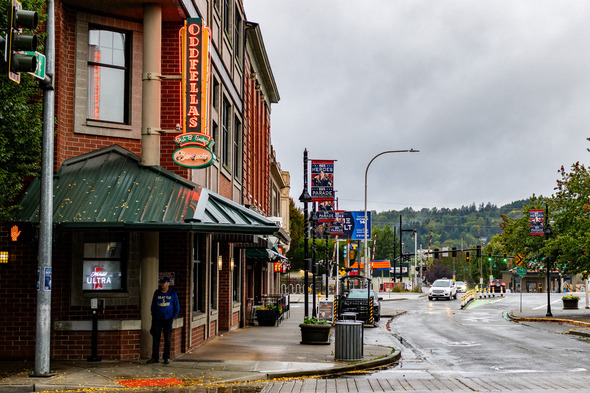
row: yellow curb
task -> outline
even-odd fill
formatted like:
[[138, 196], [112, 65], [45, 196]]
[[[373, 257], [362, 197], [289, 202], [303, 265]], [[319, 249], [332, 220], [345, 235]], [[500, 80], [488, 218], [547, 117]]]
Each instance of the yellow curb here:
[[512, 315], [511, 318], [517, 322], [521, 321], [540, 322], [550, 322], [563, 323], [567, 323], [579, 326], [588, 327], [590, 327], [590, 323], [572, 320], [567, 319], [551, 318], [535, 318], [521, 317], [517, 317]]

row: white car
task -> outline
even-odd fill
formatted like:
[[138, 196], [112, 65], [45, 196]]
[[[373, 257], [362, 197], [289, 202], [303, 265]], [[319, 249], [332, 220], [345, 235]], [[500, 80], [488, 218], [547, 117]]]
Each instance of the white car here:
[[428, 296], [429, 300], [441, 298], [446, 298], [449, 300], [457, 298], [457, 287], [455, 281], [450, 279], [439, 279], [434, 281], [429, 290]]
[[457, 292], [463, 292], [463, 293], [467, 292], [467, 284], [463, 281], [456, 281]]

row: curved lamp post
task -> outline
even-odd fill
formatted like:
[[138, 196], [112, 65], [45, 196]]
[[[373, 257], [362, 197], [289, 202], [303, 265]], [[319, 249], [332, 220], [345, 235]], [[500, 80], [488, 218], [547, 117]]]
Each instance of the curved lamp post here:
[[367, 234], [368, 230], [367, 199], [367, 176], [369, 168], [373, 161], [378, 157], [382, 155], [392, 153], [415, 152], [419, 152], [419, 150], [410, 149], [408, 150], [395, 150], [385, 151], [378, 154], [371, 159], [368, 164], [365, 171], [364, 182], [364, 218], [365, 222], [364, 235], [364, 254], [363, 259], [365, 260], [364, 267], [364, 271], [365, 277], [369, 277], [370, 273], [370, 260], [368, 260], [368, 247]]

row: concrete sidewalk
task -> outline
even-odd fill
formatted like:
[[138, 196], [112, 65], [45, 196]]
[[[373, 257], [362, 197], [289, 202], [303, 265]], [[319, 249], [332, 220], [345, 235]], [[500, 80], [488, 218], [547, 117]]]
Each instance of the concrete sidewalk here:
[[557, 301], [551, 305], [551, 316], [547, 316], [547, 307], [531, 309], [516, 309], [509, 312], [506, 316], [517, 322], [533, 322], [553, 323], [561, 325], [565, 333], [583, 336], [590, 337], [590, 309], [585, 309], [585, 302], [579, 301], [579, 309], [563, 309], [561, 302]]
[[363, 360], [354, 362], [336, 361], [334, 357], [334, 330], [329, 345], [302, 345], [299, 325], [303, 320], [304, 308], [302, 303], [292, 303], [289, 317], [277, 327], [266, 327], [252, 326], [228, 332], [175, 359], [168, 366], [162, 363], [147, 365], [144, 361], [105, 361], [93, 363], [85, 361], [51, 361], [51, 369], [54, 375], [50, 377], [30, 377], [34, 367], [34, 362], [0, 362], [0, 392], [21, 392], [84, 389], [120, 389], [125, 387], [121, 381], [135, 381], [138, 387], [148, 383], [164, 384], [181, 382], [190, 386], [229, 383], [239, 381], [265, 381], [272, 378], [314, 375], [334, 375], [354, 370], [368, 369], [394, 363], [399, 359], [399, 352], [390, 347], [368, 344], [372, 328], [366, 328], [363, 350]]

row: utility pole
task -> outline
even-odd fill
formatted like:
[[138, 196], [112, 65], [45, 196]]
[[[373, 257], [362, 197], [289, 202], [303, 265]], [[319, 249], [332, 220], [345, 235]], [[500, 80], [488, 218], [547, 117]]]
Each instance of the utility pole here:
[[38, 275], [39, 285], [37, 293], [35, 364], [35, 368], [32, 376], [42, 377], [51, 376], [50, 367], [51, 300], [52, 272], [53, 207], [53, 169], [54, 163], [53, 159], [54, 145], [54, 91], [53, 82], [55, 78], [55, 21], [54, 0], [47, 0], [47, 8], [46, 31], [47, 36], [45, 48], [46, 56], [46, 79], [41, 84], [43, 91], [43, 124], [41, 178], [39, 245]]

